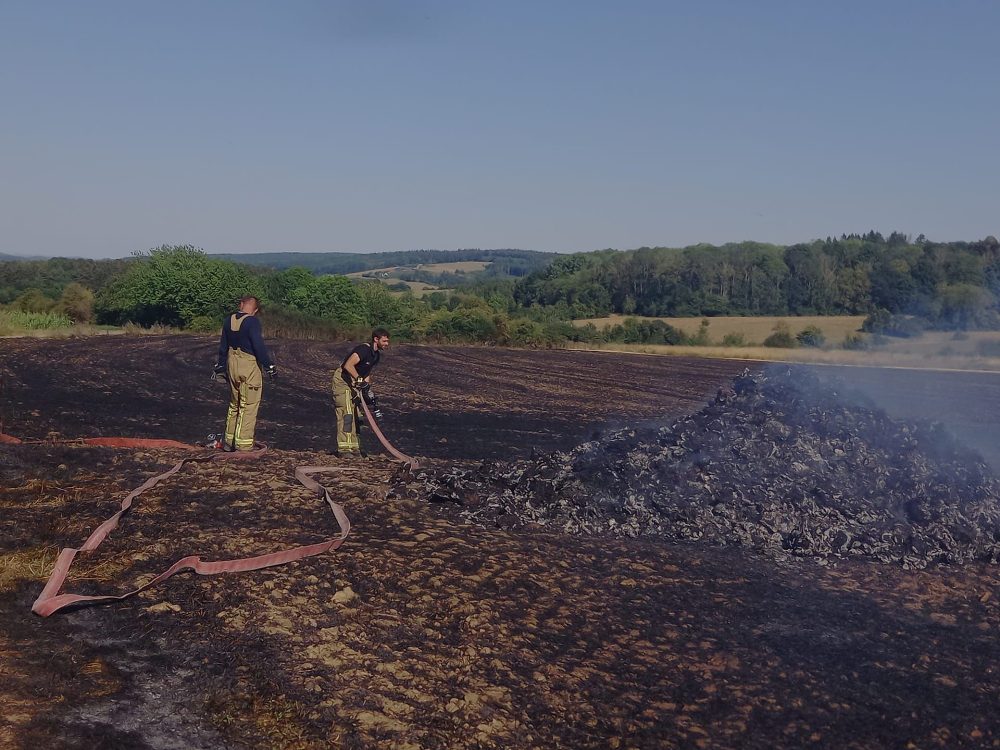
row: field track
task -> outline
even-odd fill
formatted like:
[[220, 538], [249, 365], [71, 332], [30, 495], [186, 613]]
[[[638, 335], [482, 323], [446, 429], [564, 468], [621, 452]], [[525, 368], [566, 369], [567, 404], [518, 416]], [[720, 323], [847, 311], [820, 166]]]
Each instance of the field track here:
[[[810, 562], [776, 563], [739, 550], [645, 540], [576, 538], [540, 528], [513, 533], [468, 526], [449, 507], [384, 500], [395, 466], [382, 455], [339, 462], [350, 470], [330, 485], [355, 527], [339, 553], [230, 578], [181, 576], [123, 603], [39, 619], [28, 612], [58, 546], [79, 543], [127, 490], [177, 460], [174, 451], [132, 451], [52, 445], [3, 447], [0, 465], [0, 720], [0, 747], [115, 748], [608, 748], [743, 748], [1000, 747], [1000, 572], [982, 567], [913, 572], [857, 560], [826, 570]], [[578, 352], [538, 352], [394, 345], [378, 373], [390, 439], [436, 466], [570, 447], [601, 429], [692, 412], [747, 363]], [[133, 514], [70, 580], [74, 592], [115, 594], [191, 551], [212, 559], [323, 539], [331, 529], [327, 511], [290, 478], [293, 466], [338, 461], [325, 453], [334, 438], [326, 379], [347, 346], [277, 341], [274, 348], [282, 379], [266, 387], [259, 437], [276, 447], [248, 473], [217, 464], [191, 469], [144, 495]], [[22, 437], [120, 435], [196, 440], [220, 428], [226, 388], [208, 380], [215, 353], [210, 338], [174, 337], [1, 341], [3, 429]], [[897, 412], [933, 411], [989, 435], [1000, 409], [996, 376], [961, 373], [916, 374], [837, 368]]]

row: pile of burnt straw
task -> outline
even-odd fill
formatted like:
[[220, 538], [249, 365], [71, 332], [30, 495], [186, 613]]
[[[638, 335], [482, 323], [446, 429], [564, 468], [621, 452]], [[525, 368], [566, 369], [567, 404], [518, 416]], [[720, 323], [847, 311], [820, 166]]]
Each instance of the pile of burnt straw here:
[[510, 529], [530, 522], [573, 533], [657, 536], [747, 547], [777, 556], [811, 556], [823, 561], [846, 555], [861, 555], [918, 568], [934, 562], [1000, 561], [1000, 483], [980, 457], [956, 442], [939, 425], [896, 421], [858, 398], [848, 398], [798, 367], [739, 377], [702, 410], [667, 427], [620, 430], [571, 450], [517, 463], [486, 463], [471, 472], [419, 473], [396, 493], [461, 504], [464, 516], [483, 524]]

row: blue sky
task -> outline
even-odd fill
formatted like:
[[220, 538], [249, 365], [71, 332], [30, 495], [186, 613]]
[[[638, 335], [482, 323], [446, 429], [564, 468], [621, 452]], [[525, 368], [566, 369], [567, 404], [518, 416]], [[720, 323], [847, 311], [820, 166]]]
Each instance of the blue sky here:
[[941, 239], [977, 239], [1000, 230], [1000, 2], [914, 0], [634, 2], [465, 2], [377, 0], [362, 2], [0, 2], [0, 252], [107, 257], [164, 244], [190, 243], [212, 252], [353, 251], [481, 247], [566, 251], [750, 240], [788, 243], [873, 228]]

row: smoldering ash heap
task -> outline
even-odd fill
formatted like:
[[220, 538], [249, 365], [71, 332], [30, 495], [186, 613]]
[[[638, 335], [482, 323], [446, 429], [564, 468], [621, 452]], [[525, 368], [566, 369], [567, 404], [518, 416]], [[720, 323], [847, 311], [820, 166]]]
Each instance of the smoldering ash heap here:
[[570, 451], [512, 464], [490, 462], [468, 472], [422, 473], [395, 492], [459, 504], [465, 517], [486, 525], [512, 528], [533, 522], [572, 533], [650, 536], [743, 546], [778, 557], [810, 556], [824, 563], [841, 556], [859, 555], [918, 569], [937, 562], [1000, 561], [1000, 484], [981, 457], [959, 444], [940, 425], [893, 420], [871, 404], [849, 399], [802, 368], [774, 368], [759, 374], [744, 373], [699, 412], [666, 428], [622, 429]]

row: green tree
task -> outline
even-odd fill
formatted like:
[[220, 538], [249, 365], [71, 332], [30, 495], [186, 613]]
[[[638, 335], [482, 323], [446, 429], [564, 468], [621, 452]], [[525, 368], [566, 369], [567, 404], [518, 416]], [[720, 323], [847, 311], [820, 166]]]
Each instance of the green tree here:
[[938, 297], [940, 310], [938, 323], [950, 328], [961, 330], [980, 327], [986, 321], [992, 322], [992, 316], [986, 317], [994, 301], [994, 296], [987, 290], [975, 284], [962, 284], [942, 285], [939, 289]]
[[349, 325], [366, 325], [367, 318], [362, 297], [350, 280], [343, 276], [323, 276], [312, 280], [307, 286], [297, 288], [292, 292], [290, 300], [295, 308], [318, 317], [336, 320]]
[[411, 293], [394, 294], [380, 282], [360, 282], [355, 287], [361, 299], [361, 307], [363, 311], [365, 325], [372, 327], [387, 327], [394, 338], [405, 340], [411, 338], [419, 320], [423, 313], [424, 307]]
[[310, 270], [300, 267], [292, 267], [269, 276], [265, 283], [269, 299], [283, 305], [291, 305], [294, 297], [313, 283], [316, 278]]
[[251, 294], [264, 299], [262, 279], [229, 261], [209, 257], [202, 250], [188, 246], [162, 246], [146, 253], [136, 253], [137, 262], [131, 265], [124, 275], [105, 288], [97, 299], [95, 306], [99, 322], [122, 323], [130, 320], [145, 325], [160, 323], [183, 326], [202, 316], [219, 318], [232, 309], [239, 296]]

